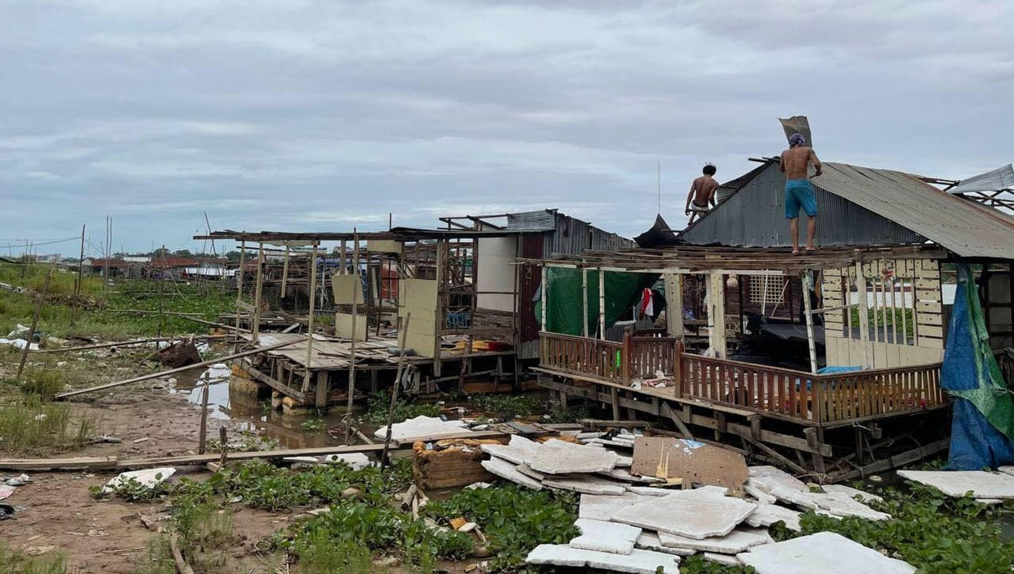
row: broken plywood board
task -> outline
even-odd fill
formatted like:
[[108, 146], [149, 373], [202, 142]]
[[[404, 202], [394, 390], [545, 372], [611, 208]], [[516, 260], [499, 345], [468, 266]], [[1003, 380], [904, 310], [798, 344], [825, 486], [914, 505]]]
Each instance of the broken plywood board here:
[[660, 567], [663, 574], [679, 574], [679, 557], [674, 555], [635, 549], [629, 555], [613, 554], [573, 548], [566, 545], [558, 545], [542, 544], [533, 549], [526, 559], [527, 564], [542, 565], [553, 565], [577, 568], [589, 568], [633, 574], [655, 574]]
[[744, 457], [740, 454], [729, 450], [695, 441], [665, 437], [638, 437], [635, 442], [631, 473], [661, 478], [681, 478], [685, 488], [693, 484], [718, 485], [740, 492], [750, 475]]
[[727, 535], [719, 537], [713, 537], [702, 539], [693, 539], [661, 532], [658, 535], [661, 544], [666, 547], [677, 548], [694, 552], [711, 552], [723, 554], [737, 554], [759, 545], [769, 543], [768, 537], [736, 530], [734, 530]]
[[973, 497], [978, 498], [1001, 499], [1005, 500], [1014, 498], [1014, 476], [1003, 472], [971, 471], [917, 471], [899, 470], [897, 474], [904, 478], [937, 488], [947, 495], [953, 497], [963, 497], [967, 492], [971, 492]]
[[564, 474], [606, 472], [612, 470], [616, 466], [617, 454], [604, 449], [588, 447], [558, 440], [552, 439], [536, 446], [535, 455], [528, 464], [532, 469], [542, 473], [555, 475]]
[[[367, 337], [367, 318], [363, 315], [354, 316], [349, 313], [335, 313], [335, 334], [340, 337], [352, 339], [354, 334], [356, 341], [365, 341]], [[353, 331], [353, 321], [355, 326]]]
[[354, 304], [361, 305], [365, 304], [364, 294], [361, 276], [357, 274], [350, 274], [346, 275], [336, 275], [332, 276], [332, 289], [336, 305], [350, 305]]
[[906, 562], [886, 557], [879, 552], [861, 545], [835, 533], [823, 532], [778, 543], [759, 546], [737, 556], [742, 563], [755, 569], [758, 574], [812, 574], [818, 572], [822, 574], [913, 574], [917, 569]]
[[651, 530], [697, 539], [727, 535], [756, 509], [758, 505], [739, 499], [725, 496], [710, 490], [699, 489], [675, 492], [665, 497], [660, 497], [624, 508], [613, 515], [612, 520]]
[[569, 544], [572, 548], [576, 548], [616, 554], [628, 555], [633, 551], [635, 542], [642, 532], [641, 528], [613, 522], [587, 519], [578, 519], [574, 525], [580, 530], [581, 535], [571, 540]]
[[481, 466], [492, 474], [510, 481], [535, 490], [542, 490], [543, 486], [540, 482], [520, 473], [515, 465], [501, 459], [491, 458], [490, 460], [482, 461]]

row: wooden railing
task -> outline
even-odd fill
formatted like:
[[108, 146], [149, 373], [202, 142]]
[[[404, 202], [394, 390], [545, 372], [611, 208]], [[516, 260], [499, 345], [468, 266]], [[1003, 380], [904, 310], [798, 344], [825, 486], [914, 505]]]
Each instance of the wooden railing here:
[[680, 354], [681, 372], [677, 385], [677, 396], [702, 399], [789, 418], [824, 424], [919, 410], [944, 404], [947, 400], [939, 384], [940, 364], [818, 375], [787, 369], [684, 354]]
[[542, 333], [540, 339], [540, 366], [560, 370], [570, 373], [589, 376], [622, 383], [626, 380], [623, 357], [623, 344], [615, 342], [589, 338], [550, 333]]
[[635, 337], [628, 334], [622, 343], [543, 332], [541, 336], [540, 367], [626, 386], [638, 378], [654, 378], [657, 370], [675, 379], [674, 398], [699, 399], [743, 409], [816, 424], [828, 424], [921, 410], [945, 404], [947, 399], [939, 384], [941, 364], [818, 375], [795, 370], [687, 354], [676, 339], [661, 337]]

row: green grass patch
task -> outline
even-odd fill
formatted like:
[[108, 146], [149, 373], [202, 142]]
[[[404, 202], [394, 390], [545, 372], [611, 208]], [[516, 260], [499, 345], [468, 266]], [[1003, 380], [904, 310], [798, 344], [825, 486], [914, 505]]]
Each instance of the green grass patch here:
[[67, 568], [66, 561], [62, 553], [54, 556], [30, 557], [16, 551], [9, 549], [4, 541], [0, 539], [0, 574], [67, 574]]
[[92, 419], [82, 416], [72, 416], [70, 406], [63, 404], [43, 403], [36, 397], [30, 397], [25, 400], [14, 404], [0, 406], [0, 453], [13, 456], [19, 456], [29, 454], [44, 454], [81, 447], [89, 441], [94, 433], [95, 425]]
[[478, 524], [488, 537], [492, 554], [489, 565], [494, 572], [520, 571], [529, 552], [540, 544], [565, 544], [579, 534], [574, 524], [577, 517], [578, 497], [571, 493], [553, 493], [546, 491], [535, 491], [511, 484], [506, 484], [491, 488], [462, 491], [444, 502], [432, 502], [425, 507], [425, 514], [438, 519], [448, 520], [458, 517], [463, 517]]
[[[808, 512], [801, 517], [802, 535], [825, 531], [836, 532], [857, 542], [913, 564], [923, 574], [947, 574], [955, 572], [975, 572], [981, 574], [1008, 573], [1014, 570], [1014, 544], [1001, 538], [1000, 517], [1012, 515], [1011, 508], [989, 508], [968, 497], [957, 499], [946, 496], [937, 489], [910, 483], [910, 489], [887, 488], [882, 494], [884, 503], [869, 503], [876, 509], [891, 514], [892, 520], [874, 522], [852, 517], [839, 520]], [[788, 538], [795, 535], [783, 530], [775, 532], [776, 538]]]
[[134, 556], [132, 574], [177, 574], [175, 562], [172, 555], [168, 537], [163, 534], [149, 539], [146, 550], [138, 555]]
[[[393, 422], [397, 423], [420, 416], [439, 417], [441, 410], [440, 405], [435, 404], [413, 403], [398, 401], [395, 406]], [[364, 421], [371, 424], [386, 425], [387, 423], [391, 397], [387, 394], [379, 392], [368, 397], [367, 410], [363, 417]]]

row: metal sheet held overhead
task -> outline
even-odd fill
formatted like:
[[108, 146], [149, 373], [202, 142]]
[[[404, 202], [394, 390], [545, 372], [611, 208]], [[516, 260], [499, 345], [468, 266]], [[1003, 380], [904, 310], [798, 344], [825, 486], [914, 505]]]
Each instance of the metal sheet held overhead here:
[[[901, 245], [931, 241], [961, 256], [1014, 259], [1014, 219], [995, 210], [941, 191], [906, 173], [825, 162], [823, 175], [812, 179], [820, 211], [817, 240], [822, 245], [850, 246]], [[699, 245], [717, 244], [735, 246], [781, 247], [789, 245], [788, 224], [784, 217], [784, 177], [775, 163], [771, 165], [709, 214], [682, 233], [680, 238], [690, 244]]]

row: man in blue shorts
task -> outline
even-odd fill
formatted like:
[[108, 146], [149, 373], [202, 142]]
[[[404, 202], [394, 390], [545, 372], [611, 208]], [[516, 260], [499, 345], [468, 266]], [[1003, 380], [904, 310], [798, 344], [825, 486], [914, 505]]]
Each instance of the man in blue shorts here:
[[798, 223], [799, 211], [802, 207], [808, 216], [807, 227], [807, 238], [805, 250], [809, 252], [815, 250], [814, 239], [816, 228], [816, 219], [818, 212], [814, 192], [808, 178], [808, 168], [812, 164], [815, 170], [814, 178], [822, 174], [822, 166], [814, 151], [805, 145], [805, 137], [796, 132], [789, 138], [790, 148], [781, 153], [780, 170], [786, 174], [785, 195], [785, 217], [790, 220], [790, 234], [794, 256], [799, 254], [799, 237]]

